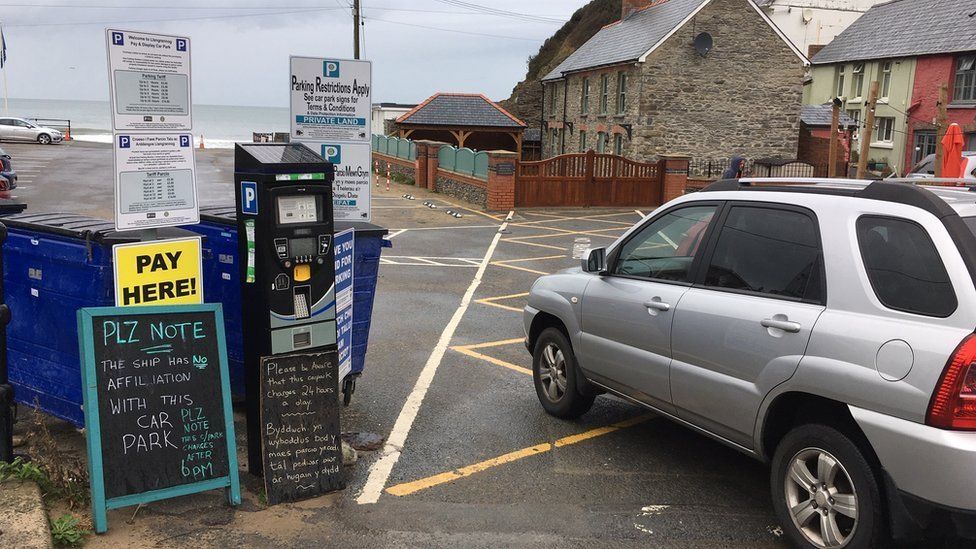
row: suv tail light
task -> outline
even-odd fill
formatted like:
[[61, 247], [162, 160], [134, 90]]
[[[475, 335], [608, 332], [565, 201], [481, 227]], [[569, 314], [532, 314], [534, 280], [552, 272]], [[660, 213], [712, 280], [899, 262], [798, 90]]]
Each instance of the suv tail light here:
[[944, 429], [959, 430], [976, 430], [976, 334], [971, 334], [962, 341], [948, 361], [943, 373], [930, 402], [926, 421], [928, 425]]

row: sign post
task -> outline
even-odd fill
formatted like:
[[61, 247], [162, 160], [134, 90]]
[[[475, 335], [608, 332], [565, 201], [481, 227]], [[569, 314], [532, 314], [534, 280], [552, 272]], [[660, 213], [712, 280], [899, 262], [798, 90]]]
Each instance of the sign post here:
[[232, 506], [241, 503], [240, 487], [222, 311], [220, 304], [128, 308], [108, 307], [79, 309], [78, 318], [86, 433], [93, 516], [96, 533], [108, 531], [107, 510], [221, 488], [225, 489]]

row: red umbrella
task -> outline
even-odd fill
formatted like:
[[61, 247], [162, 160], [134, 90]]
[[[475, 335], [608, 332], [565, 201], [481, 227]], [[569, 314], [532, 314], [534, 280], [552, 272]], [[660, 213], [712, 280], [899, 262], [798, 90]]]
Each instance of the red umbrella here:
[[963, 159], [962, 154], [965, 143], [962, 131], [958, 124], [952, 123], [949, 127], [942, 141], [943, 150], [944, 148], [942, 171], [942, 177], [947, 178], [961, 178], [963, 175]]

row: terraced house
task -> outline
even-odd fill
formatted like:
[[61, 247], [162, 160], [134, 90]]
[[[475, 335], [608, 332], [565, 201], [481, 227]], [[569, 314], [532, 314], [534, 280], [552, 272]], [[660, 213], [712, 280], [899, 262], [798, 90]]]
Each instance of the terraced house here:
[[947, 122], [960, 124], [967, 138], [967, 150], [976, 150], [976, 0], [895, 0], [873, 7], [812, 58], [812, 78], [804, 93], [805, 104], [824, 104], [839, 96], [845, 100], [847, 113], [856, 120], [861, 130], [855, 135], [855, 146], [859, 151], [865, 122], [870, 87], [876, 80], [879, 85], [879, 97], [869, 152], [869, 168], [883, 174], [892, 173], [903, 174], [924, 157], [935, 152], [938, 141], [936, 122], [940, 89], [944, 83], [948, 86]]
[[618, 154], [643, 162], [671, 153], [702, 159], [726, 158], [739, 153], [755, 158], [796, 158], [803, 79], [808, 61], [752, 0], [624, 0], [620, 20], [603, 28], [543, 78], [544, 92], [542, 157], [589, 150]]

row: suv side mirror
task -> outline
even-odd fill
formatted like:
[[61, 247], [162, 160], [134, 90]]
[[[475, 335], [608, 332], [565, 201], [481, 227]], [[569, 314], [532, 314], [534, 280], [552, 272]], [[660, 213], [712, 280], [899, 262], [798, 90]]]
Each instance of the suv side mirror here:
[[596, 273], [600, 273], [606, 270], [606, 249], [601, 247], [602, 248], [590, 248], [584, 255], [581, 262], [581, 267], [583, 272]]

